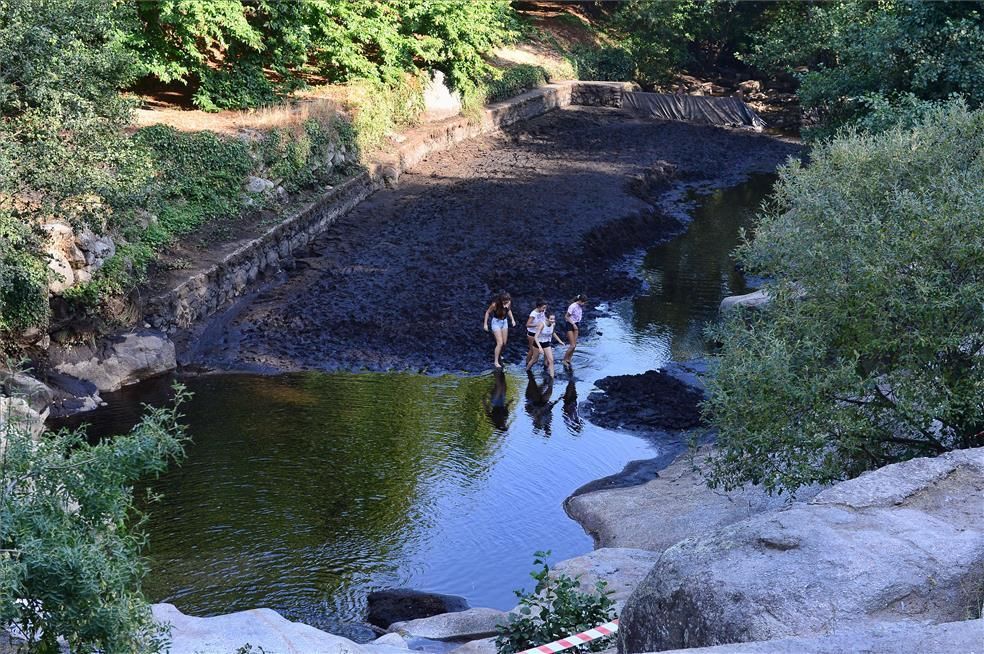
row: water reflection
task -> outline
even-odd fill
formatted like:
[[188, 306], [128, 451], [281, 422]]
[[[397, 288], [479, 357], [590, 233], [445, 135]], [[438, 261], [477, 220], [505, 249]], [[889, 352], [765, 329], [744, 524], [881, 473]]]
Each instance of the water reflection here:
[[668, 338], [673, 359], [687, 359], [702, 355], [706, 350], [703, 335], [704, 324], [716, 317], [719, 302], [724, 296], [750, 292], [743, 277], [736, 269], [732, 253], [739, 243], [741, 229], [750, 230], [758, 206], [771, 192], [776, 176], [772, 174], [757, 174], [741, 186], [717, 190], [708, 195], [700, 197], [693, 213], [694, 219], [687, 232], [670, 242], [651, 248], [646, 254], [640, 271], [649, 288], [648, 292], [635, 298], [631, 306], [632, 321], [640, 338]]
[[580, 433], [582, 426], [577, 404], [578, 397], [576, 380], [571, 366], [567, 367], [569, 378], [565, 390], [563, 398], [563, 411], [565, 423], [570, 431], [575, 434]]
[[506, 431], [508, 428], [508, 424], [512, 402], [507, 397], [507, 391], [506, 374], [504, 370], [500, 369], [496, 369], [493, 373], [493, 382], [490, 394], [485, 403], [486, 414], [490, 422], [494, 428], [500, 431]]
[[545, 373], [542, 382], [538, 382], [532, 370], [527, 370], [526, 398], [525, 409], [532, 422], [534, 433], [541, 432], [547, 436], [551, 436], [552, 412], [553, 407], [559, 400], [550, 401], [553, 391], [554, 378]]

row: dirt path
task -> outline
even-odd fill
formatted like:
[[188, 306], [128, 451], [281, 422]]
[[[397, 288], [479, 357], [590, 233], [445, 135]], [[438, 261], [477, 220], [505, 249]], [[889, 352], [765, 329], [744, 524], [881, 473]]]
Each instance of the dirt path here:
[[771, 171], [798, 147], [760, 135], [721, 129], [633, 119], [611, 109], [578, 107], [548, 114], [497, 136], [471, 141], [424, 161], [394, 189], [379, 192], [333, 226], [308, 252], [298, 254], [297, 266], [261, 292], [214, 319], [194, 351], [193, 362], [217, 368], [275, 370], [318, 369], [396, 369], [480, 372], [491, 366], [492, 337], [481, 330], [481, 317], [493, 291], [502, 287], [512, 292], [518, 327], [511, 332], [505, 362], [518, 362], [526, 351], [523, 324], [536, 296], [546, 297], [561, 318], [568, 298], [583, 290], [594, 300], [609, 300], [634, 293], [637, 281], [610, 268], [624, 252], [668, 238], [684, 229], [682, 197], [686, 188], [732, 186], [748, 173]]

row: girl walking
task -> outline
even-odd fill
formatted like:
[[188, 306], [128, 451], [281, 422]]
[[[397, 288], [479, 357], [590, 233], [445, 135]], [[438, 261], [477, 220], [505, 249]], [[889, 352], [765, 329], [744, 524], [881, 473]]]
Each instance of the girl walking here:
[[534, 357], [538, 355], [538, 348], [536, 338], [538, 328], [546, 319], [547, 302], [542, 299], [537, 299], [534, 310], [529, 315], [526, 324], [528, 343], [529, 348], [526, 359], [526, 363], [527, 371], [531, 367]]
[[573, 299], [567, 310], [565, 318], [567, 325], [568, 349], [564, 356], [563, 361], [564, 365], [571, 365], [573, 354], [576, 347], [579, 334], [579, 324], [583, 318], [583, 307], [587, 304], [588, 300], [586, 295], [582, 293]]
[[502, 350], [507, 342], [509, 323], [515, 328], [516, 322], [511, 311], [511, 296], [503, 290], [498, 293], [493, 301], [487, 309], [484, 316], [483, 325], [484, 330], [488, 332], [491, 316], [491, 330], [496, 342], [494, 353], [494, 366], [497, 370], [502, 368], [500, 358]]
[[549, 314], [544, 322], [539, 324], [535, 336], [537, 348], [533, 360], [528, 363], [527, 368], [528, 372], [540, 357], [541, 353], [544, 357], [545, 365], [550, 378], [554, 378], [554, 359], [552, 346], [555, 339], [560, 345], [564, 344], [555, 330], [556, 318], [554, 314]]

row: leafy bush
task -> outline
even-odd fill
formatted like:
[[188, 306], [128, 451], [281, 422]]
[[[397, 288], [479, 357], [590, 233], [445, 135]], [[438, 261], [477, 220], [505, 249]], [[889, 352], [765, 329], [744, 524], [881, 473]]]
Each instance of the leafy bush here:
[[707, 420], [718, 429], [718, 454], [713, 457], [711, 481], [729, 488], [750, 481], [778, 491], [840, 480], [895, 461], [984, 445], [984, 178], [984, 110], [971, 112], [959, 101], [929, 111], [912, 130], [896, 126], [874, 136], [850, 131], [813, 149], [809, 168], [792, 161], [781, 171], [775, 202], [759, 217], [755, 240], [739, 250], [747, 269], [774, 279], [766, 288], [773, 299], [765, 311], [734, 316], [711, 332], [723, 344], [705, 408]]
[[591, 47], [577, 44], [571, 51], [569, 56], [578, 79], [589, 80], [630, 81], [636, 78], [636, 68], [633, 54], [621, 46], [605, 46]]
[[193, 97], [196, 106], [205, 111], [213, 112], [227, 109], [238, 110], [269, 105], [278, 100], [275, 86], [269, 81], [260, 67], [255, 65], [243, 64], [238, 66], [202, 72], [200, 84]]
[[162, 472], [170, 461], [181, 458], [185, 439], [177, 407], [188, 395], [178, 386], [173, 408], [149, 409], [141, 422], [129, 433], [91, 446], [81, 432], [62, 431], [47, 434], [35, 442], [23, 427], [5, 419], [6, 429], [0, 436], [0, 509], [0, 628], [14, 626], [26, 637], [33, 652], [54, 653], [61, 651], [55, 639], [64, 636], [73, 652], [131, 653], [160, 651], [165, 636], [154, 621], [139, 586], [147, 568], [139, 554], [146, 541], [140, 529], [142, 518], [133, 504], [132, 485], [135, 480]]
[[485, 102], [493, 102], [514, 96], [524, 91], [532, 89], [547, 83], [548, 79], [547, 73], [542, 67], [525, 64], [521, 64], [502, 71], [498, 77], [494, 78], [485, 85]]
[[42, 255], [42, 235], [36, 230], [0, 210], [0, 332], [18, 332], [33, 327], [46, 328], [48, 315], [47, 288], [48, 270]]
[[[496, 646], [500, 654], [510, 654], [547, 643], [572, 634], [576, 634], [614, 619], [613, 601], [604, 581], [596, 583], [596, 593], [586, 593], [579, 591], [579, 582], [565, 575], [551, 576], [547, 559], [551, 552], [537, 551], [535, 555], [534, 565], [543, 566], [530, 574], [537, 583], [533, 592], [515, 591], [519, 604], [519, 617], [511, 616], [508, 623], [497, 627]], [[611, 647], [611, 638], [602, 638], [570, 651], [600, 651]]]

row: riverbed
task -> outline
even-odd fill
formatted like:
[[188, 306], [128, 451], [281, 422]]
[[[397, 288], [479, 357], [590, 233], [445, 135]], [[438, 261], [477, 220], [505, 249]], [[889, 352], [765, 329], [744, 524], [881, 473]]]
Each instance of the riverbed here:
[[[619, 471], [629, 460], [651, 458], [669, 445], [594, 426], [580, 416], [579, 406], [600, 377], [640, 372], [704, 355], [703, 325], [715, 316], [721, 297], [749, 290], [729, 255], [774, 178], [765, 174], [796, 148], [761, 137], [712, 128], [647, 123], [587, 110], [564, 121], [558, 116], [426, 161], [406, 185], [381, 193], [341, 221], [292, 271], [221, 319], [193, 357], [213, 373], [178, 376], [196, 394], [184, 410], [193, 440], [186, 461], [149, 485], [164, 498], [148, 506], [151, 572], [144, 587], [152, 601], [171, 601], [187, 614], [213, 615], [262, 605], [326, 630], [358, 637], [368, 591], [401, 586], [465, 596], [473, 606], [512, 607], [514, 588], [530, 587], [533, 552], [550, 548], [554, 561], [586, 553], [592, 540], [563, 513], [562, 502], [577, 486]], [[490, 372], [491, 339], [479, 327], [490, 284], [509, 285], [522, 312], [542, 287], [557, 284], [550, 297], [558, 307], [577, 284], [595, 298], [587, 310], [588, 326], [570, 372], [561, 369], [552, 384], [539, 367], [531, 378], [522, 370], [522, 329], [513, 330], [505, 375]], [[537, 266], [511, 265], [537, 248], [535, 242], [495, 246], [486, 226], [473, 228], [459, 216], [482, 216], [474, 184], [492, 185], [504, 175], [523, 178], [485, 195], [497, 213], [509, 197], [522, 202], [552, 274], [537, 276]], [[170, 379], [164, 377], [105, 396], [110, 406], [81, 417], [97, 436], [129, 429], [144, 402], [166, 401]], [[450, 290], [440, 274], [418, 278], [421, 252], [434, 260], [439, 274], [474, 258], [461, 277], [467, 289]], [[414, 351], [396, 323], [407, 315], [411, 333], [427, 330]], [[582, 246], [599, 234], [618, 235], [610, 249], [590, 250]], [[644, 176], [659, 161], [674, 168], [666, 180]], [[501, 164], [518, 152], [538, 172]], [[574, 181], [561, 179], [566, 165], [582, 171]], [[741, 157], [726, 151], [714, 159], [714, 148], [742, 147]], [[470, 204], [467, 212], [453, 202], [455, 189]], [[607, 226], [629, 217], [623, 230], [604, 232]], [[451, 242], [443, 220], [460, 227]], [[512, 228], [499, 212], [498, 229]], [[684, 134], [696, 140], [687, 153]], [[578, 259], [563, 257], [577, 247]], [[598, 159], [587, 156], [594, 142]]]

